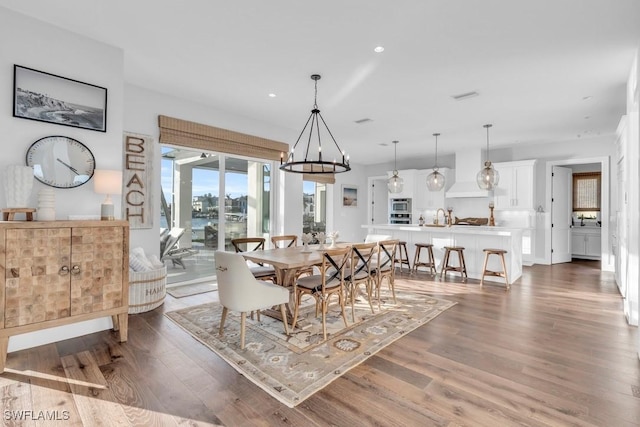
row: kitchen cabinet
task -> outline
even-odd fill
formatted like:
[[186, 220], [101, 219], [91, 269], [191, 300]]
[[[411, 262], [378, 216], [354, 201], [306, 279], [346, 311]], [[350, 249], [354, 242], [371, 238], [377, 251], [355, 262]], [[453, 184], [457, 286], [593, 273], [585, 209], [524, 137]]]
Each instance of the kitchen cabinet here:
[[595, 259], [601, 259], [601, 228], [591, 227], [575, 227], [571, 229], [572, 252], [572, 256], [576, 258]]
[[103, 317], [111, 316], [121, 342], [127, 341], [128, 313], [128, 253], [129, 227], [127, 221], [78, 221], [24, 222], [2, 221], [0, 225], [0, 372], [4, 371], [9, 337], [42, 329]]
[[426, 183], [428, 175], [432, 173], [434, 169], [420, 170], [415, 173], [414, 187], [414, 193], [413, 202], [414, 216], [428, 210], [436, 211], [439, 207], [446, 209], [445, 198], [445, 191], [451, 184], [452, 174], [450, 169], [446, 168], [439, 168], [439, 172], [445, 177], [445, 185], [442, 190], [434, 192], [428, 190]]
[[500, 173], [500, 179], [498, 185], [494, 190], [494, 201], [496, 210], [530, 210], [534, 209], [535, 203], [535, 166], [536, 160], [494, 163], [494, 167]]
[[[403, 188], [402, 192], [398, 193], [389, 193], [389, 199], [396, 198], [414, 198], [414, 186], [415, 176], [418, 170], [412, 169], [408, 170], [402, 170], [398, 171], [399, 176], [403, 179]], [[387, 176], [389, 177], [393, 176], [393, 171], [388, 171]]]

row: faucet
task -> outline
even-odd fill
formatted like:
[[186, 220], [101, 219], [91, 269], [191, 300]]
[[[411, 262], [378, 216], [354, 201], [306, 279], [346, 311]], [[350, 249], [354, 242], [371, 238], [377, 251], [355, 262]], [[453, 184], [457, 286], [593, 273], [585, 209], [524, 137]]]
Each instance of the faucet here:
[[442, 208], [438, 208], [435, 218], [435, 225], [436, 225], [440, 224], [438, 220], [440, 211], [442, 211], [443, 215], [444, 223], [446, 223], [447, 217], [445, 210]]

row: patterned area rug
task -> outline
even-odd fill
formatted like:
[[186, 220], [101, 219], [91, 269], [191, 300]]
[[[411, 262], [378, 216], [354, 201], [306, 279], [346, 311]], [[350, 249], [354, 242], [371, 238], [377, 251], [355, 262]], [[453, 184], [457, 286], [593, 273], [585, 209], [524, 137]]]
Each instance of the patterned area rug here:
[[339, 307], [335, 302], [330, 307], [327, 317], [328, 340], [322, 343], [322, 331], [320, 315], [316, 319], [313, 298], [308, 298], [300, 316], [302, 329], [297, 328], [290, 336], [285, 336], [282, 322], [264, 314], [260, 320], [247, 318], [245, 350], [240, 349], [239, 313], [230, 312], [225, 323], [224, 337], [219, 337], [218, 330], [222, 307], [217, 303], [210, 303], [166, 313], [168, 317], [216, 353], [243, 375], [274, 397], [292, 408], [374, 354], [416, 328], [430, 321], [455, 303], [428, 296], [397, 292], [397, 304], [383, 294], [383, 302], [380, 311], [374, 303], [375, 314], [372, 314], [368, 304], [361, 301], [357, 303], [355, 313], [355, 324], [352, 320], [350, 304], [346, 309], [349, 327], [345, 328]]

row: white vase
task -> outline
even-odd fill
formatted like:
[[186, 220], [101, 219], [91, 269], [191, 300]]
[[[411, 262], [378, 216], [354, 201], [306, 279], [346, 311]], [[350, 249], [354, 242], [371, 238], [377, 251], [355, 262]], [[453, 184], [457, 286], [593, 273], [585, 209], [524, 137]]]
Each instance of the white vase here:
[[53, 189], [46, 188], [40, 190], [38, 194], [37, 221], [51, 221], [55, 220], [55, 194]]
[[28, 203], [33, 185], [33, 170], [30, 166], [10, 165], [5, 169], [4, 176], [4, 186], [6, 198], [7, 208], [24, 208], [28, 207]]

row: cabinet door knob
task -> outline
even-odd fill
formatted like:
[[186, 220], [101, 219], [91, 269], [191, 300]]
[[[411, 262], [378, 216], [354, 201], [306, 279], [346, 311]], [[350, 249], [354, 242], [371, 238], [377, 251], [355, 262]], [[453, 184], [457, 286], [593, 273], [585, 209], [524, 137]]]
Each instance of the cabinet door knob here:
[[66, 266], [62, 266], [60, 270], [59, 271], [59, 275], [64, 276], [68, 275], [69, 273], [69, 268]]
[[73, 275], [77, 275], [80, 274], [80, 266], [76, 265], [74, 265], [71, 270], [71, 274]]

